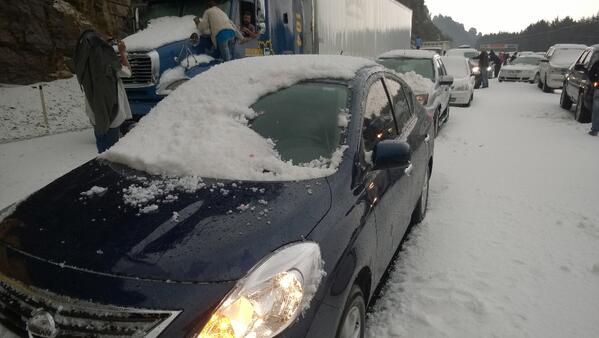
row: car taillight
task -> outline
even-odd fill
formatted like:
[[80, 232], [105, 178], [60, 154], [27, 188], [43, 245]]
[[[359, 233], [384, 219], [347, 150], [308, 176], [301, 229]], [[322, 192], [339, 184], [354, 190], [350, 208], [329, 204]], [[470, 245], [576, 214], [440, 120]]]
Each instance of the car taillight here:
[[599, 88], [599, 81], [595, 81], [594, 83], [593, 81], [593, 87], [595, 88]]

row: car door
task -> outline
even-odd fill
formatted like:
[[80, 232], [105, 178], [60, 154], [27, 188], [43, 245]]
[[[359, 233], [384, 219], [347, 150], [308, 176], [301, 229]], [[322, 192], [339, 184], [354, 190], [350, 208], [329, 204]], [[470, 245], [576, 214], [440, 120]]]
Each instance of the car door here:
[[437, 69], [437, 73], [438, 75], [436, 81], [436, 86], [438, 89], [442, 107], [442, 114], [449, 104], [450, 96], [450, 86], [446, 85], [441, 85], [440, 82], [441, 77], [447, 75], [446, 71], [442, 62], [440, 58], [435, 58], [435, 66]]
[[580, 56], [568, 69], [568, 75], [566, 83], [566, 90], [568, 95], [576, 100], [577, 100], [581, 84], [582, 79], [585, 74], [576, 68], [582, 66], [585, 59], [588, 54], [588, 51], [584, 51]]
[[421, 128], [426, 121], [419, 120], [419, 118], [414, 112], [413, 105], [408, 98], [411, 92], [407, 85], [400, 80], [391, 75], [386, 75], [385, 80], [386, 85], [393, 103], [395, 118], [399, 131], [399, 140], [407, 142], [412, 150], [412, 159], [411, 157], [412, 168], [409, 175], [405, 175], [405, 172], [399, 172], [400, 176], [396, 184], [389, 193], [389, 197], [397, 203], [399, 213], [397, 222], [394, 223], [392, 232], [393, 240], [393, 248], [397, 248], [400, 243], [411, 220], [412, 212], [420, 196], [421, 188], [424, 182], [424, 166], [428, 164], [428, 143], [432, 139], [426, 132], [426, 128]]
[[403, 179], [408, 180], [408, 176], [404, 174], [404, 169], [396, 169], [374, 170], [372, 160], [372, 153], [377, 143], [383, 140], [399, 140], [398, 128], [395, 122], [384, 81], [381, 73], [377, 73], [370, 78], [367, 84], [366, 97], [363, 114], [361, 152], [363, 160], [364, 179], [369, 201], [373, 201], [377, 232], [377, 273], [383, 274], [395, 251], [393, 237], [394, 227], [399, 227], [403, 224], [405, 217], [403, 205], [396, 200], [397, 195], [395, 191], [401, 185], [409, 185], [409, 182], [402, 182]]

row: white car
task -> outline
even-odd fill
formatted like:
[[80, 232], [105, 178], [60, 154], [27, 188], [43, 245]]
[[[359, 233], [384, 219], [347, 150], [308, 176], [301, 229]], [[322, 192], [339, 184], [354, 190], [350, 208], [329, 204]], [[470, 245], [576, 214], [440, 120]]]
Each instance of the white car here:
[[586, 45], [578, 44], [556, 44], [549, 48], [546, 54], [546, 61], [543, 61], [540, 66], [540, 75], [538, 85], [545, 92], [553, 92], [553, 89], [562, 88], [565, 77], [566, 74], [570, 65], [575, 62], [582, 53], [587, 47]]
[[510, 64], [502, 67], [497, 78], [499, 82], [506, 81], [526, 81], [532, 83], [538, 82], [540, 77], [539, 69], [541, 61], [546, 59], [542, 56], [531, 54], [526, 54], [523, 56], [518, 57]]
[[475, 78], [471, 71], [470, 64], [466, 58], [459, 56], [443, 56], [442, 60], [449, 75], [455, 78], [450, 90], [450, 103], [456, 105], [462, 105], [469, 106], [474, 98]]
[[[480, 55], [480, 51], [473, 48], [464, 48], [460, 47], [447, 51], [446, 56], [460, 56], [468, 59], [471, 69], [472, 74], [475, 76], [475, 88], [478, 89], [481, 84], [481, 72], [478, 59], [472, 59]], [[487, 75], [489, 79], [493, 78], [493, 68], [490, 63], [486, 70], [481, 70], [487, 72]], [[488, 61], [491, 62], [491, 60]]]

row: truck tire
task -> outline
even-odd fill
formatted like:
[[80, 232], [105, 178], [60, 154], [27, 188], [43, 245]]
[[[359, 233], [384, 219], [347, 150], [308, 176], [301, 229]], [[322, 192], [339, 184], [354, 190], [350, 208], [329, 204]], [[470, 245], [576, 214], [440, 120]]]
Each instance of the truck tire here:
[[547, 85], [547, 76], [545, 76], [545, 78], [542, 84], [542, 88], [543, 92], [548, 93], [553, 93], [553, 89]]
[[356, 337], [360, 338], [364, 338], [366, 319], [366, 305], [364, 295], [360, 287], [354, 284], [351, 289], [343, 311], [338, 329], [336, 335], [337, 338], [352, 338]]
[[563, 109], [570, 110], [572, 106], [573, 103], [569, 96], [567, 95], [566, 88], [566, 84], [564, 84], [560, 98], [560, 105]]
[[591, 111], [585, 106], [584, 101], [584, 93], [580, 91], [578, 98], [578, 100], [575, 112], [575, 119], [580, 123], [586, 123], [591, 122]]

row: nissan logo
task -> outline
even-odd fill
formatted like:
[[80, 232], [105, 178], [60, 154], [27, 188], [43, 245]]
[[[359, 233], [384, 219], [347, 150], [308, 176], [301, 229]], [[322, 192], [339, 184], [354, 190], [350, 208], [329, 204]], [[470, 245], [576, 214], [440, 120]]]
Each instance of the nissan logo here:
[[55, 338], [58, 334], [58, 330], [54, 319], [52, 315], [48, 312], [43, 309], [36, 309], [32, 314], [31, 318], [27, 321], [26, 325], [26, 329], [28, 333], [29, 338]]

